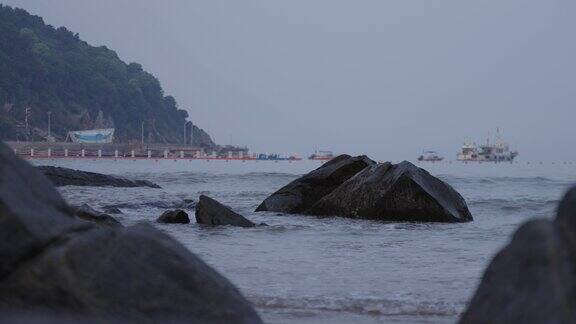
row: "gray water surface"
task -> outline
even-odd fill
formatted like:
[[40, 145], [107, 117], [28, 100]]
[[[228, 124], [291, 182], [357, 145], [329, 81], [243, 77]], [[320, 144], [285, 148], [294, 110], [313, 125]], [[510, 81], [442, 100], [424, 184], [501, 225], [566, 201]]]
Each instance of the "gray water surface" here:
[[576, 169], [574, 165], [557, 164], [531, 165], [521, 163], [493, 165], [444, 163], [420, 165], [450, 184], [466, 199], [475, 221], [463, 224], [433, 224], [391, 223], [337, 218], [321, 219], [308, 216], [253, 212], [257, 205], [270, 194], [300, 175], [318, 167], [318, 163], [309, 161], [293, 162], [158, 161], [47, 160], [34, 163], [57, 165], [154, 181], [164, 189], [65, 187], [59, 189], [71, 204], [87, 203], [96, 208], [124, 203], [123, 213], [117, 218], [126, 224], [155, 220], [165, 209], [149, 205], [161, 203], [167, 206], [188, 198], [197, 199], [200, 194], [206, 194], [228, 205], [254, 222], [265, 222], [271, 226], [246, 229], [229, 227], [210, 228], [194, 224], [184, 225], [154, 225], [177, 239], [228, 278], [252, 301], [267, 323], [454, 323], [464, 309], [491, 258], [507, 241], [519, 224], [534, 217], [553, 218], [557, 203], [570, 185], [576, 182]]

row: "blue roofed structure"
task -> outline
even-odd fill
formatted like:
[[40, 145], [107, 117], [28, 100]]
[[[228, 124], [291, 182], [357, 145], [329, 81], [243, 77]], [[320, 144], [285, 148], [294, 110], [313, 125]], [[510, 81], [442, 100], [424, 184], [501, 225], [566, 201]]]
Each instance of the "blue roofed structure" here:
[[66, 141], [70, 141], [76, 143], [94, 143], [98, 144], [107, 143], [112, 143], [114, 138], [114, 133], [115, 129], [111, 128], [109, 129], [99, 129], [79, 131], [72, 131], [68, 132]]

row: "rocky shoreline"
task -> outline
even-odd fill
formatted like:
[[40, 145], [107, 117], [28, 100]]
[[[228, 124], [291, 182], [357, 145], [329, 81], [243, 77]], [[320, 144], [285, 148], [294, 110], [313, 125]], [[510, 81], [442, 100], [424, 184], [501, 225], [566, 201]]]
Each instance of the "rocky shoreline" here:
[[74, 316], [91, 319], [121, 319], [125, 322], [154, 321], [170, 322], [227, 323], [262, 323], [261, 319], [251, 305], [231, 283], [172, 238], [147, 224], [124, 227], [103, 226], [75, 217], [74, 209], [65, 202], [46, 177], [29, 164], [17, 158], [7, 146], [0, 144], [0, 202], [2, 206], [0, 235], [3, 239], [0, 250], [0, 317], [13, 316], [25, 320], [30, 314], [47, 312], [65, 316]]
[[[16, 157], [3, 145], [0, 150], [0, 201], [4, 207], [0, 232], [5, 239], [0, 251], [0, 318], [32, 318], [48, 310], [56, 314], [56, 321], [62, 315], [80, 318], [85, 321], [133, 322], [145, 316], [153, 321], [229, 323], [261, 323], [260, 319], [253, 307], [230, 282], [173, 239], [146, 223], [125, 227], [110, 214], [122, 214], [122, 208], [140, 208], [137, 202], [104, 206], [100, 212], [87, 205], [71, 207], [60, 196], [47, 179], [31, 166]], [[286, 217], [292, 214], [326, 217], [340, 217], [389, 222], [467, 222], [473, 220], [465, 200], [451, 186], [408, 162], [396, 164], [375, 162], [367, 157], [342, 155], [288, 184], [265, 199], [256, 210]], [[576, 187], [568, 193], [560, 204], [556, 221], [536, 220], [528, 222], [519, 229], [508, 246], [501, 250], [489, 265], [477, 290], [461, 318], [460, 323], [570, 323], [574, 317], [572, 309], [575, 261], [574, 230], [576, 207]], [[187, 226], [191, 221], [187, 210], [194, 210], [196, 223], [202, 226], [225, 226], [250, 228], [260, 226], [206, 195], [201, 195], [198, 200], [187, 199], [153, 205], [166, 210], [157, 220], [157, 226]], [[98, 186], [105, 182], [99, 181], [85, 181], [83, 185]], [[122, 180], [134, 181], [112, 177], [112, 186]], [[98, 180], [109, 177], [98, 173]]]
[[91, 172], [70, 169], [61, 167], [47, 166], [39, 166], [38, 170], [51, 181], [53, 185], [57, 187], [64, 186], [96, 186], [127, 187], [146, 187], [160, 189], [158, 185], [146, 180], [133, 180], [107, 175]]

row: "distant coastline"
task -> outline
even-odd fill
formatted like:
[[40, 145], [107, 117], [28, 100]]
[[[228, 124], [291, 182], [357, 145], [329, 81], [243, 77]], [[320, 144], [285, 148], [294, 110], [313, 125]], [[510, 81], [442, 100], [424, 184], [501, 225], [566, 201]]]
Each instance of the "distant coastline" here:
[[103, 46], [95, 47], [82, 40], [79, 35], [63, 27], [56, 28], [46, 24], [41, 17], [30, 14], [25, 10], [0, 4], [0, 91], [0, 139], [6, 141], [44, 141], [49, 139], [64, 140], [68, 131], [107, 128], [116, 128], [115, 138], [121, 142], [140, 141], [169, 144], [185, 143], [187, 139], [183, 135], [192, 133], [193, 146], [212, 147], [217, 146], [208, 134], [188, 120], [188, 112], [180, 107], [174, 97], [165, 94], [159, 80], [137, 63], [124, 63], [113, 50]]

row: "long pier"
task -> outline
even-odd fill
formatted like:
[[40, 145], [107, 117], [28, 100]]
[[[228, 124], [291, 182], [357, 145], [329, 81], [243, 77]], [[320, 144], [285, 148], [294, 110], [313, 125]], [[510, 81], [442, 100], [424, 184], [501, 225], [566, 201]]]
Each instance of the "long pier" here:
[[[24, 159], [157, 159], [182, 159], [255, 161], [259, 160], [258, 154], [246, 154], [243, 150], [229, 151], [224, 154], [218, 154], [214, 151], [208, 153], [202, 148], [185, 146], [161, 144], [144, 144], [120, 143], [98, 144], [87, 144], [63, 142], [6, 142], [14, 151], [18, 156]], [[301, 160], [300, 158], [284, 159], [290, 161], [297, 161]]]
[[97, 144], [86, 144], [62, 142], [50, 143], [52, 142], [6, 142], [14, 151], [19, 156], [25, 159], [29, 159], [86, 158], [120, 159], [124, 158], [135, 159], [197, 159], [240, 160], [249, 160], [256, 159], [256, 155], [246, 154], [242, 151], [234, 152], [228, 152], [225, 156], [219, 155], [216, 152], [206, 153], [204, 149], [195, 147], [161, 144], [147, 144], [143, 145], [139, 144], [123, 143]]

